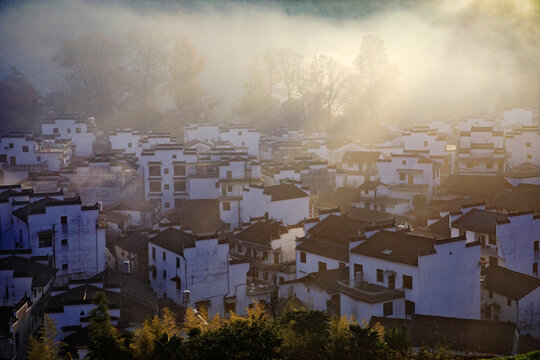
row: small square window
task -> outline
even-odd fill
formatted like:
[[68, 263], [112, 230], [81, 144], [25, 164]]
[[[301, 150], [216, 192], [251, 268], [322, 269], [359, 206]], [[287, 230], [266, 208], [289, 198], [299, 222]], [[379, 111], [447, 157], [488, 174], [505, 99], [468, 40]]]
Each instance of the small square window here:
[[169, 174], [169, 169], [167, 168], [162, 169], [164, 170], [164, 174]]
[[300, 252], [300, 262], [302, 263], [306, 263], [306, 253], [304, 252]]
[[526, 145], [527, 148], [530, 148], [531, 146], [531, 142], [527, 142]]
[[318, 265], [318, 271], [328, 270], [327, 269], [327, 264], [324, 262], [320, 262], [319, 260]]
[[69, 134], [71, 133], [71, 129], [69, 127], [67, 130], [68, 135]]
[[413, 289], [413, 279], [412, 277], [407, 275], [403, 275], [403, 288], [409, 289]]
[[399, 176], [399, 180], [401, 181], [405, 181], [406, 179], [406, 175], [404, 173], [400, 173]]
[[177, 155], [176, 154], [172, 154], [172, 158], [175, 159], [177, 158]]
[[9, 143], [9, 148], [14, 148], [14, 144], [13, 143]]
[[167, 273], [166, 270], [163, 270], [163, 278], [166, 278], [167, 277]]
[[66, 239], [62, 239], [61, 241], [61, 245], [64, 247], [66, 247], [68, 244], [68, 240]]
[[228, 192], [232, 192], [232, 187], [230, 184], [227, 189]]
[[67, 225], [68, 221], [68, 220], [67, 216], [61, 216], [61, 224], [63, 225]]
[[406, 165], [406, 160], [402, 160], [402, 165]]
[[57, 128], [53, 128], [53, 133], [58, 134], [59, 133], [59, 129]]
[[406, 315], [411, 315], [415, 314], [415, 303], [411, 301], [406, 300], [405, 303], [405, 311]]
[[23, 146], [22, 149], [23, 152], [28, 152], [29, 150], [28, 146]]
[[132, 147], [132, 143], [130, 143], [132, 142], [128, 143], [128, 148], [131, 148]]
[[527, 160], [532, 160], [532, 154], [528, 154], [527, 156]]
[[226, 201], [224, 202], [223, 203], [223, 211], [230, 211], [231, 208], [230, 203], [231, 202]]
[[537, 263], [533, 263], [533, 273], [538, 273], [538, 263], [536, 262]]
[[170, 208], [170, 203], [169, 202], [165, 202], [164, 207], [166, 208]]
[[62, 270], [67, 270], [68, 268], [68, 264], [62, 264]]

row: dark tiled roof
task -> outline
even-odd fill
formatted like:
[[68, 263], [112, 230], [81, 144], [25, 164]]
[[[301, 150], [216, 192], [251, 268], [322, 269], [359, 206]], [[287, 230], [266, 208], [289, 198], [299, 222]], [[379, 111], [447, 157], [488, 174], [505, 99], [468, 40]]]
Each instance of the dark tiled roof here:
[[366, 181], [359, 186], [359, 189], [364, 190], [372, 190], [377, 188], [377, 187], [382, 185], [385, 186], [381, 181], [377, 180], [375, 181]]
[[322, 270], [317, 272], [311, 273], [297, 280], [298, 282], [302, 282], [307, 285], [311, 283], [315, 283], [319, 287], [329, 294], [334, 294], [338, 293], [338, 281], [346, 280], [349, 275], [348, 268], [343, 267], [343, 268], [334, 269], [330, 270]]
[[475, 208], [469, 211], [455, 220], [451, 224], [453, 228], [457, 228], [461, 230], [467, 230], [481, 233], [494, 235], [496, 233], [496, 229], [497, 221], [504, 220], [509, 217], [505, 214], [491, 211], [487, 211]]
[[60, 200], [53, 198], [47, 197], [43, 197], [45, 198], [29, 203], [29, 204], [18, 209], [13, 212], [13, 215], [26, 222], [28, 221], [28, 215], [37, 214], [42, 214], [46, 212], [46, 208], [50, 206], [73, 205], [83, 205], [79, 197], [68, 199]]
[[509, 211], [515, 211], [529, 209], [533, 209], [537, 212], [540, 212], [540, 185], [526, 184], [520, 184], [508, 193], [502, 195], [497, 199], [495, 201], [495, 205], [497, 209]]
[[365, 241], [350, 251], [354, 253], [400, 263], [402, 263], [414, 266], [418, 266], [418, 254], [434, 250], [434, 239], [411, 235], [403, 233], [382, 230], [375, 234]]
[[172, 223], [177, 222], [184, 227], [190, 227], [192, 231], [197, 233], [208, 232], [212, 232], [225, 230], [229, 230], [229, 225], [221, 220], [219, 212], [219, 201], [214, 199], [181, 199], [176, 205], [174, 212], [167, 216], [168, 220]]
[[347, 210], [345, 215], [350, 218], [366, 222], [374, 223], [390, 221], [395, 218], [397, 220], [403, 217], [392, 214], [370, 210], [363, 208], [352, 207]]
[[331, 214], [308, 231], [308, 235], [329, 239], [335, 239], [342, 242], [348, 243], [349, 239], [364, 233], [366, 227], [371, 225], [371, 223], [355, 219], [345, 216], [338, 216]]
[[362, 151], [348, 151], [344, 154], [342, 162], [363, 163], [363, 164], [367, 163], [370, 163], [377, 162], [380, 156], [380, 152]]
[[320, 194], [320, 202], [332, 206], [340, 206], [343, 208], [349, 207], [351, 202], [356, 202], [361, 200], [361, 190], [358, 188], [349, 188], [341, 187], [330, 193], [324, 193]]
[[349, 254], [348, 243], [342, 242], [334, 242], [330, 240], [322, 239], [314, 237], [313, 238], [305, 239], [301, 244], [297, 245], [296, 250], [302, 251], [334, 259], [343, 262], [348, 262]]
[[148, 244], [148, 234], [138, 231], [134, 232], [127, 233], [127, 235], [115, 240], [115, 245], [131, 253], [136, 253], [143, 250], [147, 250]]
[[178, 254], [183, 254], [183, 249], [186, 248], [195, 247], [195, 236], [191, 234], [172, 228], [168, 228], [157, 235], [149, 239], [149, 242], [153, 243], [161, 247], [171, 251]]
[[486, 270], [485, 288], [489, 290], [510, 298], [516, 300], [520, 299], [540, 286], [540, 280], [525, 274], [516, 272], [503, 267], [498, 266], [489, 266]]
[[370, 323], [379, 323], [389, 329], [397, 326], [401, 327], [405, 326], [407, 332], [414, 347], [429, 347], [434, 348], [443, 346], [452, 351], [463, 353], [490, 354], [495, 355], [512, 355], [516, 338], [516, 330], [514, 324], [507, 322], [500, 322], [484, 320], [478, 320], [422, 315], [413, 315], [411, 320], [376, 317], [371, 318]]
[[441, 185], [441, 188], [449, 193], [469, 196], [474, 200], [485, 200], [489, 202], [493, 200], [497, 195], [505, 192], [509, 189], [512, 189], [512, 185], [501, 176], [463, 175], [449, 175]]
[[308, 197], [308, 194], [301, 190], [293, 184], [279, 184], [281, 185], [269, 186], [265, 187], [263, 191], [264, 194], [269, 194], [271, 197], [271, 201], [278, 201], [291, 199], [298, 198]]
[[428, 225], [428, 230], [433, 233], [436, 234], [443, 236], [443, 237], [447, 238], [451, 237], [451, 232], [449, 219], [449, 215], [447, 215], [432, 223], [429, 227]]
[[47, 312], [62, 311], [64, 305], [77, 304], [89, 304], [93, 303], [95, 297], [98, 292], [104, 292], [106, 295], [109, 308], [119, 308], [121, 303], [121, 294], [116, 292], [100, 288], [96, 286], [84, 284], [71, 289], [61, 294], [50, 297], [47, 307]]
[[32, 277], [32, 287], [43, 287], [53, 279], [55, 274], [55, 271], [49, 267], [43, 264], [35, 262], [25, 258], [14, 256], [11, 256], [0, 259], [0, 269], [14, 269], [14, 277]]
[[277, 222], [273, 221], [259, 221], [236, 234], [235, 237], [238, 239], [260, 244], [263, 245], [270, 245], [270, 241], [274, 239], [278, 239], [281, 233], [287, 232], [287, 230], [284, 226]]

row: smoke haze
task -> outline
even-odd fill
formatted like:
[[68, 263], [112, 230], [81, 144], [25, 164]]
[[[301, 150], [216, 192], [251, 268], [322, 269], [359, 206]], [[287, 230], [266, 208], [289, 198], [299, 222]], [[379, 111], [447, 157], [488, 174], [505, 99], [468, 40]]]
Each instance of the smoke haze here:
[[172, 40], [181, 34], [187, 36], [207, 62], [201, 76], [201, 82], [209, 94], [219, 96], [227, 104], [231, 104], [241, 96], [248, 69], [254, 57], [272, 49], [293, 48], [308, 57], [321, 52], [330, 54], [350, 66], [358, 54], [362, 35], [377, 34], [385, 43], [389, 59], [399, 67], [399, 97], [396, 101], [403, 119], [420, 121], [485, 112], [498, 112], [510, 106], [540, 106], [540, 9], [538, 1], [489, 1], [485, 0], [389, 3], [384, 6], [375, 6], [368, 2], [347, 3], [351, 8], [351, 16], [316, 13], [317, 3], [312, 3], [304, 9], [299, 5], [292, 9], [285, 4], [233, 2], [225, 3], [199, 3], [195, 6], [168, 2], [146, 3], [54, 0], [49, 2], [29, 1], [4, 5], [0, 13], [0, 65], [3, 73], [12, 65], [16, 65], [43, 94], [63, 86], [63, 70], [51, 61], [62, 41], [72, 39], [84, 32], [99, 31], [114, 39], [120, 39], [131, 30], [159, 32]]

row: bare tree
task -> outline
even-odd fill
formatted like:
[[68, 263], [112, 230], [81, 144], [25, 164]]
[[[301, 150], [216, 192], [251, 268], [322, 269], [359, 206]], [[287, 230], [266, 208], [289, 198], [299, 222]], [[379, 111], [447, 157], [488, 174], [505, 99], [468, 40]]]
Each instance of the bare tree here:
[[287, 101], [290, 101], [294, 98], [299, 98], [299, 82], [302, 76], [304, 70], [303, 55], [291, 48], [277, 50], [274, 55], [277, 65], [278, 76], [285, 87], [287, 97]]

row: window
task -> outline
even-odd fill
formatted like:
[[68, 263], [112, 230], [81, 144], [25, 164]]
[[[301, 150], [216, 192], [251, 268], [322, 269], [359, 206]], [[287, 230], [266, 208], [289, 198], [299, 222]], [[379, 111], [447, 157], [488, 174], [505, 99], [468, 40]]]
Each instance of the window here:
[[69, 127], [67, 130], [68, 135], [69, 134], [71, 133], [71, 129]]
[[531, 142], [527, 142], [526, 145], [527, 148], [530, 148], [531, 146]]
[[412, 277], [407, 275], [403, 275], [403, 288], [409, 289], [413, 289], [413, 279]]
[[223, 204], [223, 211], [230, 211], [231, 208], [230, 203], [231, 202], [225, 201], [224, 201]]
[[14, 148], [14, 144], [13, 143], [9, 143], [9, 148]]
[[176, 284], [176, 288], [177, 290], [181, 290], [181, 279], [178, 277], [177, 276], [175, 280]]
[[405, 181], [406, 179], [406, 175], [404, 173], [400, 173], [399, 176], [399, 180], [401, 181]]
[[152, 258], [155, 262], [156, 256], [156, 248], [152, 247]]
[[166, 261], [166, 252], [164, 252], [163, 251], [162, 256], [163, 261]]
[[164, 168], [164, 174], [169, 174], [169, 169], [168, 168]]
[[406, 160], [402, 160], [402, 165], [406, 165]]
[[364, 189], [364, 193], [366, 196], [369, 192], [370, 191], [366, 189], [365, 191]]
[[169, 190], [170, 187], [169, 184], [164, 184], [164, 190]]
[[415, 303], [411, 301], [406, 300], [405, 303], [405, 314], [407, 315], [411, 315], [415, 314]]
[[302, 263], [306, 263], [306, 253], [304, 252], [300, 252], [300, 262]]
[[39, 162], [41, 162], [41, 156], [37, 156], [36, 160]]
[[230, 170], [229, 169], [226, 173], [227, 179], [231, 179], [232, 177], [232, 171]]
[[27, 147], [26, 145], [22, 147], [22, 151], [24, 152], [28, 152], [29, 150], [28, 145]]
[[169, 202], [165, 202], [164, 205], [165, 208], [170, 208], [170, 203]]
[[489, 244], [492, 245], [497, 245], [497, 242], [495, 236], [491, 236], [490, 234], [489, 239]]
[[185, 176], [186, 172], [185, 171], [185, 166], [183, 165], [175, 165], [174, 168], [174, 176]]
[[128, 143], [128, 148], [131, 148], [132, 147], [132, 143]]
[[81, 133], [81, 128], [75, 128], [77, 134], [78, 132], [78, 134]]
[[393, 302], [385, 302], [387, 303], [383, 303], [383, 316], [389, 316], [393, 315]]
[[51, 232], [41, 232], [43, 233], [38, 233], [38, 240], [39, 244], [38, 244], [40, 248], [47, 247], [52, 247], [53, 233]]
[[233, 189], [231, 185], [230, 184], [227, 188], [228, 193], [229, 192], [232, 192], [232, 188]]
[[533, 247], [534, 245], [534, 250], [539, 250], [540, 244], [539, 246], [539, 242], [537, 239], [535, 242], [534, 240], [534, 244]]
[[62, 264], [62, 270], [67, 270], [68, 268], [68, 264]]
[[361, 264], [354, 264], [354, 271], [355, 277], [358, 272], [362, 272], [363, 274], [363, 265]]
[[384, 281], [384, 277], [383, 270], [381, 269], [377, 269], [376, 277], [378, 282], [382, 282]]
[[59, 133], [59, 129], [57, 128], [53, 128], [53, 133], [58, 134]]
[[318, 265], [318, 271], [326, 270], [327, 268], [327, 264], [324, 262], [320, 262], [319, 260]]
[[63, 239], [61, 240], [61, 244], [63, 247], [67, 247], [68, 243], [68, 240], [67, 239]]
[[[5, 154], [0, 154], [0, 162], [7, 162], [7, 155]], [[39, 157], [40, 158], [39, 156], [38, 156], [38, 161], [40, 161]]]
[[161, 182], [157, 181], [151, 181], [153, 182], [149, 182], [149, 191], [152, 192], [161, 192]]
[[62, 226], [66, 226], [68, 222], [68, 220], [67, 216], [61, 216], [61, 222]]
[[532, 160], [532, 155], [530, 154], [527, 155], [527, 160]]
[[149, 176], [161, 176], [161, 170], [160, 166], [149, 166]]
[[533, 263], [533, 273], [538, 273], [538, 263], [536, 262], [537, 263]]
[[186, 190], [186, 182], [184, 181], [175, 181], [174, 184], [174, 191], [177, 192], [185, 192]]
[[165, 279], [167, 277], [167, 273], [166, 270], [163, 270], [163, 278]]
[[510, 306], [511, 306], [511, 298], [509, 297], [507, 297], [507, 305]]

